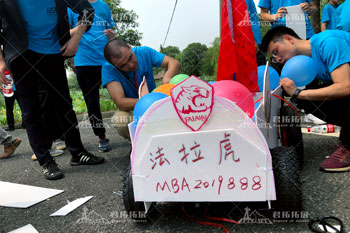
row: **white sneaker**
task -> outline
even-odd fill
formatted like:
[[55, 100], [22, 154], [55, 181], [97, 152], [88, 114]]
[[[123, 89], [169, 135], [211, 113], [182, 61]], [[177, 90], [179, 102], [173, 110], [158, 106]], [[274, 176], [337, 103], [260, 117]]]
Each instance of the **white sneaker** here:
[[58, 139], [54, 141], [54, 144], [56, 148], [56, 150], [64, 150], [66, 149], [66, 145], [64, 140]]
[[308, 115], [305, 115], [303, 119], [304, 119], [304, 123], [311, 123], [319, 125], [325, 124], [327, 123], [322, 120], [311, 114], [306, 114]]
[[[58, 150], [50, 149], [49, 151], [51, 155], [51, 156], [56, 157], [65, 153], [64, 152], [63, 150]], [[37, 158], [35, 154], [33, 154], [31, 158], [33, 161], [37, 160]]]

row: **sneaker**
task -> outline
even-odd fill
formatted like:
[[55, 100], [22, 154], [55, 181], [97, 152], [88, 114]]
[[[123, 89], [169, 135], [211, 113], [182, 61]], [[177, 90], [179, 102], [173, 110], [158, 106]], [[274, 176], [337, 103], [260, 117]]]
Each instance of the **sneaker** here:
[[4, 148], [4, 152], [1, 154], [0, 155], [0, 159], [4, 159], [10, 157], [15, 151], [19, 145], [20, 145], [21, 141], [20, 139], [15, 139], [11, 144], [6, 146], [5, 144]]
[[[56, 157], [61, 155], [65, 153], [64, 152], [63, 150], [58, 150], [50, 149], [49, 151], [52, 157]], [[33, 161], [36, 161], [37, 159], [36, 155], [34, 153], [31, 158]]]
[[105, 138], [104, 139], [100, 139], [99, 142], [98, 148], [99, 152], [106, 152], [110, 150], [109, 139]]
[[70, 163], [71, 166], [84, 165], [95, 165], [104, 163], [104, 158], [100, 157], [98, 157], [89, 152], [85, 151], [82, 152], [75, 156], [72, 156]]
[[321, 171], [332, 172], [339, 172], [350, 171], [350, 150], [349, 150], [342, 145], [338, 144], [334, 146], [336, 149], [332, 154], [321, 163], [320, 168]]
[[64, 140], [58, 139], [59, 140], [55, 140], [54, 143], [54, 144], [56, 148], [56, 150], [64, 150], [66, 149], [66, 145]]
[[43, 171], [42, 169], [43, 175], [44, 175], [46, 179], [51, 180], [55, 180], [63, 178], [63, 174], [54, 160], [52, 159], [43, 165]]

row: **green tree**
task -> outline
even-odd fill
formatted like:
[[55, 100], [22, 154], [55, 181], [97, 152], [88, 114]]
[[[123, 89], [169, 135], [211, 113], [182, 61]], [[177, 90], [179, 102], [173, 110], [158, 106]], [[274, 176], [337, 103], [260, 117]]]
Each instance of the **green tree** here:
[[208, 75], [212, 75], [216, 74], [217, 68], [218, 59], [220, 43], [220, 38], [215, 38], [215, 39], [212, 44], [212, 47], [209, 47], [207, 51], [205, 53], [202, 61], [201, 68], [201, 74]]
[[140, 46], [141, 45], [140, 41], [142, 37], [142, 33], [139, 32], [135, 29], [138, 25], [137, 20], [138, 16], [137, 15], [134, 11], [125, 9], [120, 6], [121, 0], [105, 0], [105, 1], [109, 6], [111, 10], [115, 24], [116, 38], [121, 39], [132, 45], [136, 46]]
[[179, 53], [180, 55], [180, 51], [178, 47], [174, 46], [168, 46], [166, 47], [161, 49], [160, 52], [166, 55], [175, 59], [176, 59], [176, 57]]
[[201, 75], [201, 72], [202, 60], [205, 55], [205, 53], [207, 50], [207, 46], [199, 43], [191, 43], [185, 48], [181, 54], [180, 58], [181, 68], [181, 72], [185, 74], [199, 76]]

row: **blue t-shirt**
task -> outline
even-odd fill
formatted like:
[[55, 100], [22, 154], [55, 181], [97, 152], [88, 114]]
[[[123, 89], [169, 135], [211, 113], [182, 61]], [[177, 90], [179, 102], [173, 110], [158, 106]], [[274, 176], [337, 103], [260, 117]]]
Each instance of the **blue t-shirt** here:
[[254, 39], [256, 43], [260, 45], [262, 40], [262, 35], [259, 22], [259, 19], [254, 2], [252, 1], [254, 0], [245, 0], [246, 3], [252, 29], [254, 35]]
[[317, 69], [317, 78], [322, 81], [328, 84], [334, 83], [332, 79], [331, 74], [336, 68], [343, 64], [350, 62], [350, 33], [338, 30], [327, 30], [317, 34], [310, 39], [311, 46], [312, 58], [316, 65]]
[[347, 0], [337, 8], [338, 22], [336, 29], [340, 30], [344, 30], [345, 31], [350, 32], [350, 19], [349, 15], [350, 11], [350, 0]]
[[[75, 66], [102, 66], [106, 61], [104, 57], [104, 48], [108, 41], [108, 39], [104, 32], [105, 29], [111, 29], [114, 25], [114, 23], [109, 6], [102, 0], [98, 0], [97, 2], [89, 2], [95, 10], [94, 21], [89, 31], [83, 34], [82, 38], [79, 44], [78, 50], [74, 58], [74, 62]], [[71, 28], [77, 27], [78, 22], [78, 14], [74, 13], [69, 7], [68, 12], [69, 21]]]
[[[124, 90], [125, 97], [130, 98], [138, 98], [138, 88], [143, 79], [143, 76], [145, 76], [149, 91], [151, 92], [155, 87], [155, 83], [153, 73], [153, 67], [160, 67], [164, 59], [165, 55], [160, 53], [153, 49], [148, 47], [137, 47], [132, 49], [137, 59], [138, 63], [138, 69], [134, 72], [126, 72], [128, 79], [118, 70], [114, 66], [107, 62], [102, 66], [102, 86], [106, 86], [110, 82], [115, 81], [120, 82]], [[135, 75], [136, 73], [137, 83], [135, 83]]]
[[321, 23], [327, 22], [326, 28], [329, 29], [336, 29], [337, 23], [337, 15], [336, 11], [337, 5], [335, 6], [332, 5], [328, 3], [328, 4], [325, 5], [322, 11]]
[[[271, 15], [272, 14], [276, 14], [279, 8], [284, 7], [292, 6], [296, 5], [300, 5], [300, 3], [307, 2], [309, 3], [313, 1], [311, 0], [260, 0], [258, 6], [269, 10]], [[305, 12], [306, 28], [306, 36], [308, 40], [310, 38], [315, 34], [313, 29], [309, 18], [307, 14]], [[283, 17], [278, 20], [274, 22], [271, 22], [271, 27], [273, 28], [280, 25], [285, 26], [286, 26], [285, 17]]]
[[41, 54], [55, 54], [62, 52], [58, 50], [62, 48], [59, 43], [58, 32], [57, 27], [58, 19], [55, 0], [18, 0], [19, 9], [23, 18], [25, 26], [28, 36], [28, 49]]

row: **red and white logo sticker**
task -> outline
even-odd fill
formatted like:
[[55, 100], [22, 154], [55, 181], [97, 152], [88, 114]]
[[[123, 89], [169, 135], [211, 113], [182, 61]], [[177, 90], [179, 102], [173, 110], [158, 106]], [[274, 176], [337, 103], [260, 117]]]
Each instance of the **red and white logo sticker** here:
[[194, 76], [191, 76], [171, 89], [171, 96], [174, 107], [178, 115], [183, 123], [193, 131], [197, 131], [207, 122], [210, 115], [212, 111], [214, 100], [214, 90], [212, 86], [206, 82]]

